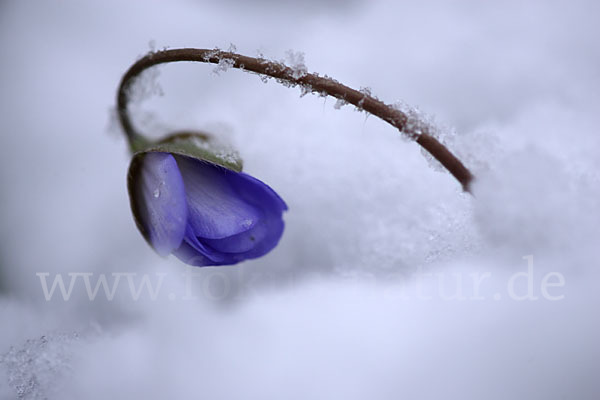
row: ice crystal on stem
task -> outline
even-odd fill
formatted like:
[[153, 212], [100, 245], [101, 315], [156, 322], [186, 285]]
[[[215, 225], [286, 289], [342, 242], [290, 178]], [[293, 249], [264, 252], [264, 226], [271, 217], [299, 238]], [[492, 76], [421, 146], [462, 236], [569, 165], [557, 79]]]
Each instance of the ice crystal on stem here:
[[227, 72], [229, 68], [233, 67], [234, 63], [235, 62], [231, 59], [227, 58], [220, 58], [219, 62], [215, 68], [213, 69], [213, 73], [217, 74], [215, 75], [220, 75], [221, 72]]
[[304, 53], [300, 52], [295, 52], [289, 49], [286, 53], [286, 57], [285, 62], [292, 70], [292, 78], [297, 79], [304, 77], [308, 72], [305, 62], [304, 57]]

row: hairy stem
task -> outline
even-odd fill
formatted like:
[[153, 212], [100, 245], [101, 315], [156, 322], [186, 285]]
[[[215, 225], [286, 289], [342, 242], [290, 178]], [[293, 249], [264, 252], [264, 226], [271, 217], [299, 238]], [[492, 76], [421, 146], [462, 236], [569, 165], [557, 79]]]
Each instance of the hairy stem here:
[[133, 64], [122, 78], [118, 92], [117, 104], [119, 120], [129, 140], [129, 144], [133, 148], [137, 142], [144, 140], [142, 135], [135, 131], [128, 113], [129, 90], [136, 77], [145, 70], [155, 65], [166, 63], [183, 61], [219, 64], [275, 78], [280, 82], [289, 84], [302, 86], [305, 90], [320, 94], [326, 94], [351, 104], [382, 119], [413, 139], [426, 150], [450, 172], [460, 183], [465, 191], [469, 192], [473, 176], [460, 160], [453, 155], [450, 151], [433, 136], [426, 132], [414, 132], [409, 125], [407, 115], [392, 106], [381, 101], [367, 93], [350, 88], [329, 77], [322, 77], [315, 73], [307, 73], [293, 69], [283, 64], [264, 59], [245, 56], [230, 52], [203, 49], [184, 48], [151, 52]]

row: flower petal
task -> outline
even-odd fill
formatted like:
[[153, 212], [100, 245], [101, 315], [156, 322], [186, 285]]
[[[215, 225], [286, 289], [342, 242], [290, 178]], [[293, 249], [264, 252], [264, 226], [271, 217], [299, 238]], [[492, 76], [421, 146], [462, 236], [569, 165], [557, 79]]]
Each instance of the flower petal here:
[[202, 266], [206, 266], [219, 265], [205, 256], [199, 253], [191, 246], [184, 240], [179, 248], [172, 253], [183, 262], [189, 265], [201, 267]]
[[227, 178], [239, 194], [247, 201], [261, 209], [280, 213], [287, 210], [288, 208], [286, 204], [280, 196], [270, 187], [261, 181], [247, 174], [242, 172], [234, 174], [228, 175]]
[[208, 246], [203, 243], [196, 237], [192, 227], [188, 224], [185, 235], [184, 240], [187, 244], [199, 254], [200, 254], [212, 261], [218, 263], [222, 262], [226, 259], [226, 255], [225, 255], [220, 251], [212, 248]]
[[188, 213], [183, 180], [176, 162], [172, 154], [157, 152], [152, 152], [142, 155], [142, 164], [134, 188], [133, 202], [137, 208], [138, 216], [150, 243], [160, 255], [165, 256], [179, 247], [183, 239], [186, 227], [186, 222]]
[[282, 212], [287, 210], [287, 206], [274, 190], [258, 179], [244, 173], [228, 174], [227, 178], [238, 194], [247, 202], [254, 205], [261, 210], [260, 218], [256, 224], [247, 231], [218, 240], [205, 238], [201, 240], [216, 250], [233, 254], [238, 261], [262, 256], [274, 248], [280, 240], [284, 227], [284, 223], [282, 219]]
[[185, 184], [187, 197], [189, 221], [196, 236], [203, 238], [218, 239], [234, 235], [246, 231], [254, 226], [260, 217], [260, 212], [255, 205], [250, 204], [242, 198], [234, 188], [228, 178], [231, 175], [237, 175], [237, 173], [215, 165], [183, 156], [176, 156], [177, 161]]
[[218, 239], [202, 239], [205, 243], [216, 250], [227, 253], [241, 253], [246, 252], [252, 249], [266, 237], [268, 233], [267, 226], [265, 222], [265, 218], [261, 218], [255, 226], [247, 231], [226, 238]]
[[248, 251], [243, 253], [243, 259], [250, 259], [260, 257], [266, 254], [276, 246], [281, 238], [284, 230], [284, 223], [281, 214], [269, 214], [264, 218], [251, 230], [255, 232], [249, 232], [250, 234], [254, 234], [256, 238], [262, 236], [262, 239], [256, 240], [256, 244]]
[[282, 235], [284, 228], [284, 223], [280, 214], [274, 213], [267, 213], [254, 227], [247, 231], [233, 236], [221, 239], [202, 239], [202, 242], [211, 248], [229, 255], [239, 262], [245, 259], [250, 259], [259, 257], [266, 254], [277, 245]]
[[214, 266], [235, 264], [239, 261], [233, 255], [217, 251], [199, 241], [193, 234], [192, 228], [188, 224], [188, 226], [184, 240], [179, 248], [173, 252], [174, 255], [187, 264], [197, 266]]

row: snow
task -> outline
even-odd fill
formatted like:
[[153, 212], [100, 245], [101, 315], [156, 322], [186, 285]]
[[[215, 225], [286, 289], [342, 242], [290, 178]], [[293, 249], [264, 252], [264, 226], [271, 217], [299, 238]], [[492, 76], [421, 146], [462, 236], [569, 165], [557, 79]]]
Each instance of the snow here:
[[337, 110], [341, 109], [344, 106], [348, 104], [348, 102], [342, 99], [337, 99], [334, 105], [334, 108]]
[[131, 100], [131, 104], [135, 106], [154, 96], [163, 96], [164, 92], [159, 82], [160, 73], [160, 69], [157, 68], [153, 69], [148, 69], [138, 76], [134, 84], [129, 87], [129, 96]]
[[216, 66], [217, 67], [214, 67], [213, 71], [216, 75], [220, 75], [221, 72], [226, 72], [231, 68], [233, 67], [234, 63], [234, 61], [230, 59], [226, 58], [221, 58]]
[[296, 52], [292, 50], [288, 50], [286, 53], [286, 57], [283, 63], [288, 66], [292, 69], [292, 76], [294, 79], [298, 79], [306, 75], [308, 71], [305, 62], [305, 57], [304, 53], [300, 52]]
[[358, 102], [358, 105], [357, 110], [361, 111], [365, 100], [366, 98], [371, 96], [372, 98], [371, 88], [367, 87], [361, 87], [359, 91], [363, 94], [363, 98]]
[[[80, 2], [72, 0], [58, 8], [43, 2], [6, 2], [0, 5], [0, 126], [1, 132], [0, 191], [0, 398], [48, 399], [165, 398], [246, 398], [597, 399], [599, 394], [600, 326], [598, 280], [599, 173], [600, 77], [596, 2], [507, 1], [493, 6], [479, 2], [305, 2], [239, 1], [211, 2]], [[170, 47], [226, 48], [235, 41], [238, 53], [282, 59], [290, 47], [307, 55], [311, 70], [372, 94], [388, 104], [398, 99], [420, 111], [416, 123], [424, 123], [475, 172], [474, 196], [463, 193], [450, 174], [431, 169], [416, 143], [404, 140], [391, 126], [315, 96], [302, 96], [270, 79], [268, 86], [243, 71], [214, 77], [210, 66], [187, 63], [159, 67], [142, 86], [164, 88], [164, 96], [143, 94], [134, 108], [136, 126], [155, 136], [176, 129], [211, 131], [235, 145], [244, 160], [245, 170], [273, 187], [287, 201], [286, 230], [279, 246], [268, 256], [233, 267], [196, 269], [157, 256], [139, 235], [131, 216], [126, 189], [126, 141], [105, 132], [120, 76], [153, 39]], [[58, 275], [74, 288], [65, 302], [57, 285], [55, 295], [47, 302], [40, 279], [47, 279], [48, 289]], [[98, 290], [90, 301], [84, 282]], [[101, 277], [115, 294], [107, 299]], [[144, 121], [144, 113], [156, 115], [155, 121]]]
[[18, 399], [44, 399], [48, 396], [60, 397], [61, 381], [72, 374], [72, 365], [69, 354], [76, 349], [74, 344], [78, 339], [77, 334], [54, 333], [50, 336], [44, 335], [38, 338], [28, 340], [19, 348], [12, 348], [4, 355], [0, 361], [6, 367], [8, 384], [16, 393]]

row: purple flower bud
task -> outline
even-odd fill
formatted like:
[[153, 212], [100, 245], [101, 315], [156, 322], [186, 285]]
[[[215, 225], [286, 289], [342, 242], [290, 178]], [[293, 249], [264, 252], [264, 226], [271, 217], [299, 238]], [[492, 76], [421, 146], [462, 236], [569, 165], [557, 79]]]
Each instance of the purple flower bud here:
[[173, 153], [151, 151], [135, 155], [130, 168], [129, 185], [131, 205], [138, 227], [151, 246], [161, 255], [173, 254], [187, 264], [198, 266], [228, 265], [265, 255], [278, 244], [284, 228], [282, 213], [288, 208], [283, 200], [266, 184], [242, 172], [237, 172], [206, 161]]

